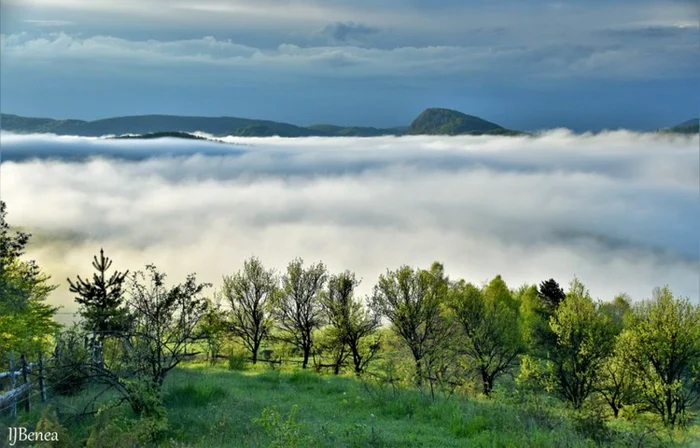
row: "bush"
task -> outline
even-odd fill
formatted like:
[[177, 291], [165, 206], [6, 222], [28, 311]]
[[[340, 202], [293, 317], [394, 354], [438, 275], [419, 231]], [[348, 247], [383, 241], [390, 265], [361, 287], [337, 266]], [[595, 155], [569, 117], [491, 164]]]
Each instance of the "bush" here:
[[84, 346], [84, 341], [81, 335], [77, 332], [76, 327], [63, 332], [59, 338], [56, 349], [53, 363], [47, 363], [46, 370], [46, 379], [47, 387], [51, 389], [57, 395], [69, 396], [74, 395], [84, 388], [88, 382], [88, 376], [85, 371], [86, 362], [88, 358], [88, 351]]
[[229, 355], [228, 360], [228, 366], [229, 370], [242, 371], [246, 369], [247, 354], [243, 352], [236, 352], [238, 353], [233, 353]]
[[38, 448], [67, 448], [75, 446], [70, 438], [66, 429], [60, 424], [56, 413], [54, 409], [48, 407], [43, 412], [36, 426], [36, 431], [44, 433], [49, 432], [55, 432], [58, 436], [58, 441], [39, 442], [34, 446]]
[[273, 439], [269, 446], [271, 448], [288, 448], [305, 447], [309, 445], [311, 441], [310, 437], [303, 435], [303, 425], [295, 420], [298, 412], [298, 405], [293, 405], [286, 420], [283, 420], [278, 408], [265, 408], [262, 412], [261, 417], [254, 419], [253, 422], [262, 426], [267, 434]]

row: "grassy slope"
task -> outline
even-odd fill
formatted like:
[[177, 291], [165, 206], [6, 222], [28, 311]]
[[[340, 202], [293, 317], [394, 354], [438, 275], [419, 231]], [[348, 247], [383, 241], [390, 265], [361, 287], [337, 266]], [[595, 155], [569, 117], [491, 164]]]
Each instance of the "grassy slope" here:
[[[564, 417], [563, 408], [554, 401], [540, 397], [537, 404], [517, 405], [504, 399], [492, 400], [464, 399], [453, 396], [449, 399], [441, 398], [433, 402], [416, 391], [366, 386], [353, 378], [296, 371], [273, 371], [262, 369], [241, 372], [229, 371], [224, 368], [194, 364], [175, 370], [167, 379], [164, 391], [170, 426], [168, 433], [159, 446], [186, 447], [267, 447], [275, 439], [254, 421], [266, 407], [278, 407], [284, 421], [293, 405], [300, 407], [297, 419], [302, 425], [302, 436], [308, 438], [301, 446], [326, 447], [556, 447], [594, 447], [596, 443], [580, 434], [572, 421]], [[84, 423], [65, 423], [76, 447], [88, 437], [88, 421]], [[59, 399], [57, 408], [69, 414], [71, 409], [82, 408], [86, 396]], [[697, 431], [681, 435], [682, 446], [698, 446]], [[28, 414], [20, 412], [20, 418], [28, 427], [37, 421], [40, 408]], [[132, 418], [129, 408], [123, 407], [117, 411], [126, 418]]]

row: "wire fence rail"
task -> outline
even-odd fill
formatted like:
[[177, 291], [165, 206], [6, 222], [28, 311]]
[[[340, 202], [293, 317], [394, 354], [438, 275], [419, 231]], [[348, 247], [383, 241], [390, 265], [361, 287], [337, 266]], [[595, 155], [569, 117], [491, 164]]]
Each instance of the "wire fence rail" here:
[[[35, 362], [28, 362], [26, 354], [22, 354], [17, 358], [14, 353], [9, 353], [9, 371], [0, 372], [0, 415], [8, 411], [13, 419], [17, 414], [18, 407], [22, 407], [27, 412], [31, 410], [31, 398], [38, 396], [43, 404], [48, 400], [47, 390], [50, 386], [47, 382], [47, 371], [53, 368], [52, 364], [59, 359], [61, 348], [57, 344], [53, 352], [53, 356], [49, 358], [44, 358], [43, 352], [39, 351]], [[99, 347], [99, 341], [97, 343], [94, 332], [91, 338], [84, 336], [84, 345], [94, 359]]]
[[[37, 389], [42, 402], [46, 402], [47, 398], [46, 391], [46, 374], [45, 369], [47, 361], [52, 361], [53, 357], [45, 360], [42, 353], [39, 352], [38, 361], [28, 364], [26, 355], [22, 354], [19, 358], [18, 364], [13, 353], [10, 353], [9, 360], [9, 370], [5, 372], [0, 372], [0, 380], [5, 380], [9, 379], [9, 390], [4, 391], [0, 382], [0, 411], [8, 409], [12, 418], [17, 415], [18, 405], [22, 405], [27, 412], [31, 407], [31, 402], [29, 398], [33, 390]], [[30, 377], [30, 372], [38, 371], [37, 375]]]

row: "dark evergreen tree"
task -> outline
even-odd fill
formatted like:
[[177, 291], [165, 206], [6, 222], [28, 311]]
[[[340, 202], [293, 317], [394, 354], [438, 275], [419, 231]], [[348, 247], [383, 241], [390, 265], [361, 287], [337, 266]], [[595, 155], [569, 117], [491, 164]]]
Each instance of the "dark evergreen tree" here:
[[538, 296], [542, 302], [544, 310], [551, 316], [556, 311], [560, 304], [564, 299], [566, 295], [564, 291], [554, 279], [550, 279], [541, 283], [538, 289]]
[[97, 272], [93, 274], [92, 280], [85, 280], [78, 276], [76, 281], [68, 280], [71, 292], [77, 294], [75, 300], [80, 306], [80, 314], [83, 319], [84, 328], [89, 331], [94, 331], [103, 340], [105, 335], [118, 333], [124, 331], [128, 326], [128, 312], [124, 304], [124, 283], [128, 272], [115, 271], [108, 277], [107, 272], [112, 265], [112, 260], [104, 255], [104, 250], [101, 248], [99, 258], [95, 256], [92, 265]]

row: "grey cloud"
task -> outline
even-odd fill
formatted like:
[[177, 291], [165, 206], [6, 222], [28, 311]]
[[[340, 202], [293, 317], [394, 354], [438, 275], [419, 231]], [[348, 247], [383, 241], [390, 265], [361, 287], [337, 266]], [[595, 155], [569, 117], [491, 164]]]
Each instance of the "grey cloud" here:
[[84, 37], [62, 33], [55, 33], [39, 37], [25, 33], [1, 36], [0, 48], [6, 61], [2, 70], [14, 70], [50, 63], [55, 71], [81, 72], [80, 66], [93, 73], [101, 72], [109, 76], [146, 76], [145, 68], [161, 68], [177, 66], [178, 70], [168, 77], [169, 83], [180, 75], [189, 82], [193, 73], [203, 76], [223, 76], [222, 68], [235, 68], [237, 73], [226, 73], [224, 77], [257, 75], [279, 77], [291, 74], [340, 78], [349, 77], [387, 76], [395, 79], [439, 76], [448, 77], [476, 74], [512, 77], [515, 72], [519, 77], [536, 79], [587, 78], [651, 79], [694, 74], [700, 67], [700, 63], [694, 56], [697, 49], [694, 43], [674, 45], [637, 47], [622, 45], [549, 44], [542, 46], [459, 47], [452, 46], [399, 47], [386, 49], [361, 47], [352, 45], [309, 47], [287, 44], [266, 50], [210, 37], [177, 41], [137, 41], [107, 36]]
[[375, 27], [359, 23], [349, 22], [336, 22], [325, 27], [320, 33], [325, 36], [331, 39], [332, 42], [351, 43], [362, 42], [369, 36], [379, 33], [379, 29]]
[[[654, 286], [668, 284], [679, 293], [697, 300], [699, 210], [697, 205], [698, 173], [697, 137], [681, 138], [624, 132], [580, 136], [559, 129], [532, 138], [456, 137], [259, 139], [228, 137], [225, 144], [185, 142], [179, 156], [173, 156], [174, 141], [110, 141], [69, 137], [3, 135], [3, 152], [31, 152], [34, 158], [3, 162], [3, 199], [8, 202], [11, 221], [40, 235], [29, 251], [56, 279], [88, 271], [91, 254], [103, 245], [122, 268], [134, 268], [153, 261], [175, 277], [195, 270], [212, 283], [239, 267], [241, 260], [254, 253], [279, 270], [294, 256], [326, 261], [332, 270], [353, 269], [366, 279], [365, 288], [370, 288], [379, 273], [402, 264], [425, 265], [436, 259], [445, 262], [450, 275], [481, 281], [501, 273], [512, 286], [554, 277], [565, 283], [576, 273], [602, 300], [624, 290], [637, 299], [647, 297]], [[96, 156], [82, 161], [42, 158], [56, 147]], [[70, 298], [63, 286], [56, 300], [67, 304]], [[133, 153], [149, 156], [134, 160], [120, 155]]]
[[76, 24], [74, 22], [59, 20], [44, 20], [30, 19], [28, 20], [24, 20], [24, 24], [25, 23], [39, 27], [59, 27], [72, 26]]

